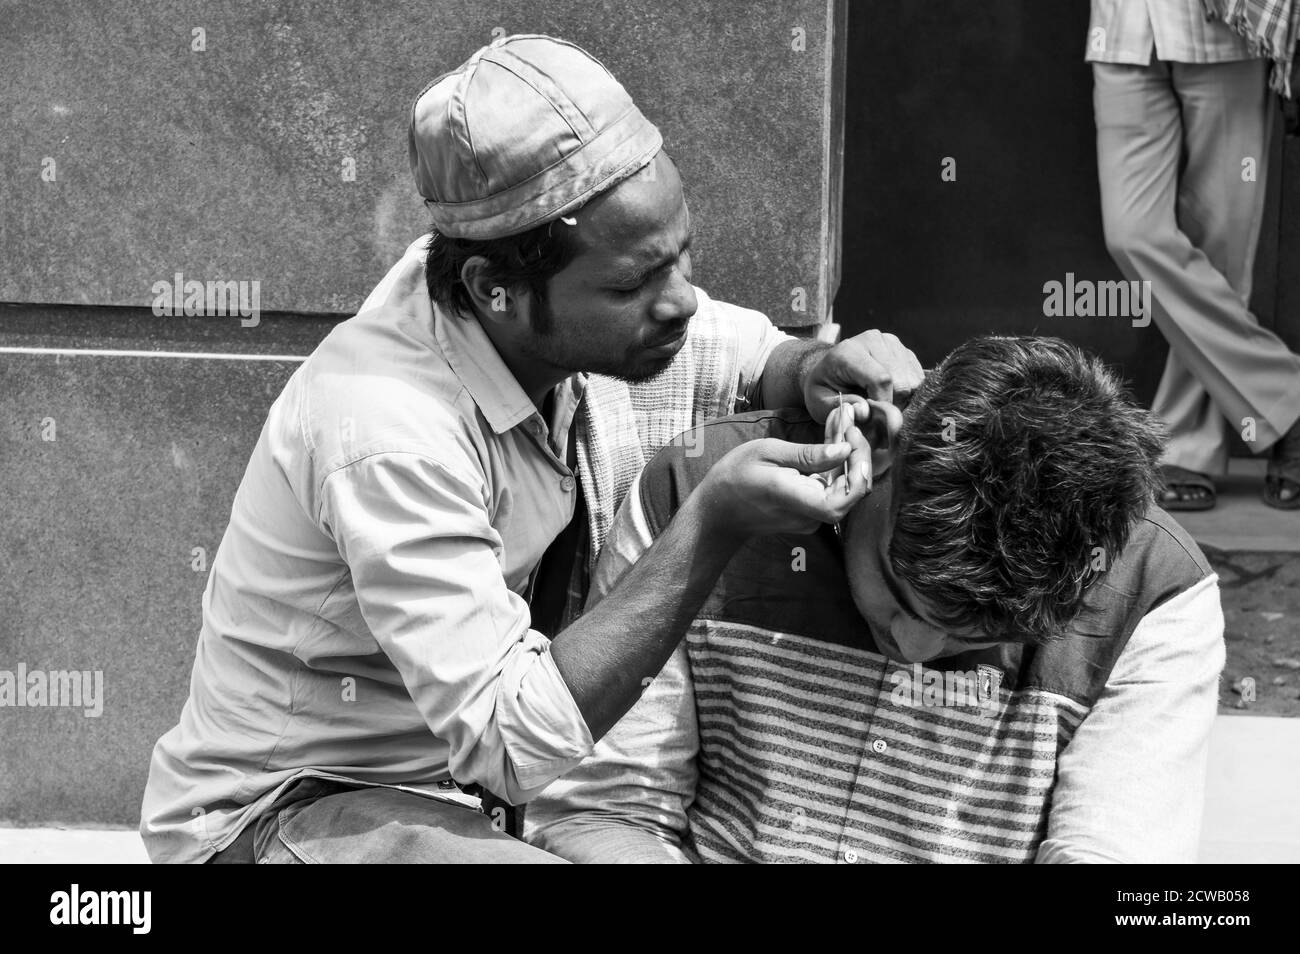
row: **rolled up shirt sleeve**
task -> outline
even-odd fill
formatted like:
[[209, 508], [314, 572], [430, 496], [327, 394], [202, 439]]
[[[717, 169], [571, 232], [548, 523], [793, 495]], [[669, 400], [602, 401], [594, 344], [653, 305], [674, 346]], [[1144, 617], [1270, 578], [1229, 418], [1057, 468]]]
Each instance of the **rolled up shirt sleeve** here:
[[737, 323], [740, 341], [738, 395], [743, 398], [746, 407], [760, 407], [759, 387], [767, 362], [774, 350], [783, 342], [797, 339], [777, 327], [763, 313], [748, 309], [733, 307], [734, 319]]
[[476, 782], [512, 803], [526, 801], [592, 751], [592, 736], [551, 655], [549, 639], [531, 628], [527, 602], [506, 585], [498, 557], [503, 543], [485, 508], [481, 481], [416, 452], [386, 452], [369, 455], [330, 472], [321, 485], [320, 523], [336, 542], [349, 573], [366, 626], [398, 672], [430, 731], [449, 747], [449, 772], [459, 782]]
[[638, 701], [596, 745], [593, 755], [530, 802], [524, 814], [524, 840], [575, 863], [691, 863], [682, 845], [689, 826], [687, 812], [697, 781], [698, 726], [686, 647], [681, 645]]

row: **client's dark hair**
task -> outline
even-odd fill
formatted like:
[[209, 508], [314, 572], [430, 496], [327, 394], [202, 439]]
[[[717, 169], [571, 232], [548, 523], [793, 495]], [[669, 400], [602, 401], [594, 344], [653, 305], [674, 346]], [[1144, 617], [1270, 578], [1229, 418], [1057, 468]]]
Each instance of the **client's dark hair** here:
[[893, 569], [927, 599], [939, 620], [955, 629], [975, 626], [991, 637], [1033, 643], [1059, 636], [1081, 608], [1085, 592], [1103, 572], [1094, 566], [1098, 546], [1108, 567], [1125, 545], [1133, 525], [1153, 502], [1164, 435], [1150, 414], [1133, 403], [1117, 377], [1100, 360], [1057, 338], [986, 337], [972, 340], [954, 350], [916, 392], [907, 411], [896, 458], [897, 510], [889, 551]]
[[527, 286], [537, 301], [546, 301], [546, 282], [570, 263], [580, 250], [569, 226], [552, 221], [518, 234], [493, 239], [477, 240], [448, 237], [434, 229], [429, 242], [425, 261], [427, 289], [431, 298], [445, 309], [473, 315], [472, 301], [461, 278], [462, 266], [473, 255], [483, 256], [490, 264], [492, 278], [503, 287]]

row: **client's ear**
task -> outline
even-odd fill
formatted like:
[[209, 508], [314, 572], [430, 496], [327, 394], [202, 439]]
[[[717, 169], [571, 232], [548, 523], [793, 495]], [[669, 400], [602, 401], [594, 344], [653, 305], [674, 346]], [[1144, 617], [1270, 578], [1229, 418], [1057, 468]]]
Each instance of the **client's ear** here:
[[872, 471], [876, 475], [883, 475], [891, 466], [896, 452], [899, 436], [903, 426], [903, 416], [901, 411], [895, 404], [868, 399], [865, 403], [869, 414], [864, 422], [858, 414], [858, 425], [862, 430], [871, 448]]

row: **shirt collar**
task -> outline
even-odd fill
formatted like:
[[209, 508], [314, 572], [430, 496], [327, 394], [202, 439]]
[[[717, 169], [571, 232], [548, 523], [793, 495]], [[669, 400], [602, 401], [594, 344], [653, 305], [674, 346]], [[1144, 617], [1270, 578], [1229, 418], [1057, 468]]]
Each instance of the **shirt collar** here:
[[[404, 255], [367, 299], [361, 310], [382, 306], [396, 307], [410, 314], [421, 328], [432, 327], [435, 339], [452, 370], [495, 432], [502, 434], [538, 413], [536, 407], [519, 385], [476, 318], [450, 313], [432, 301], [428, 295], [424, 267], [428, 236], [423, 236], [408, 247]], [[566, 424], [572, 421], [572, 408], [581, 400], [588, 376], [584, 373], [572, 376], [559, 386], [558, 400], [568, 389], [570, 401], [557, 400], [557, 416]]]
[[435, 303], [432, 309], [435, 337], [449, 365], [495, 432], [502, 434], [538, 413], [537, 408], [520, 386], [475, 317], [450, 313]]

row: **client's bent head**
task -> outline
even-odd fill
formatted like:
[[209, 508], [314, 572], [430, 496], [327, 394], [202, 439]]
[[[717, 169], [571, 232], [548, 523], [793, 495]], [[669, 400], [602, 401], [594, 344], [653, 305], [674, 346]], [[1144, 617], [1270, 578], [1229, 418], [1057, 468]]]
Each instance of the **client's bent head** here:
[[955, 631], [972, 629], [1002, 641], [1036, 642], [1060, 636], [1081, 607], [1086, 591], [1124, 547], [1132, 527], [1154, 500], [1163, 435], [1156, 421], [1130, 399], [1118, 378], [1098, 359], [1059, 339], [1030, 337], [986, 337], [969, 341], [952, 352], [918, 389], [905, 416], [894, 465], [893, 527], [888, 553], [891, 568], [923, 601], [933, 622]]

